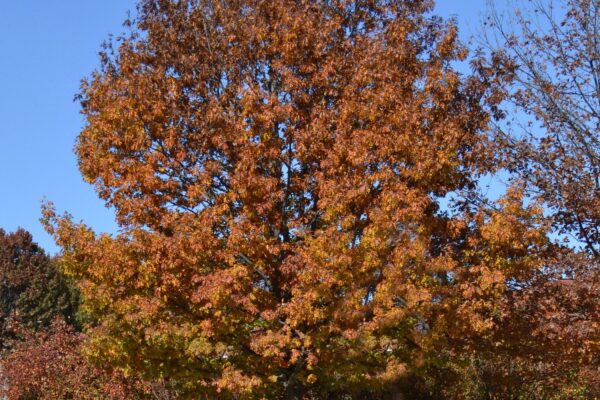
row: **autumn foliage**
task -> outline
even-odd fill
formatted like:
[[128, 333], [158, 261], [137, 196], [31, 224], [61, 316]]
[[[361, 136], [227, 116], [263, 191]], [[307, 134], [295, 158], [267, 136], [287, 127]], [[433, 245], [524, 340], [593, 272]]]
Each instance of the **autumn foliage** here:
[[[598, 39], [600, 35], [600, 3], [595, 0], [568, 0], [557, 2], [535, 0], [523, 5], [510, 18], [497, 12], [488, 19], [489, 36], [487, 42], [492, 54], [490, 66], [503, 77], [508, 103], [522, 115], [509, 115], [506, 122], [494, 127], [498, 151], [511, 174], [512, 181], [524, 188], [527, 197], [543, 205], [546, 218], [551, 226], [552, 235], [561, 244], [559, 254], [549, 261], [544, 276], [518, 295], [527, 308], [523, 310], [529, 330], [547, 349], [538, 362], [550, 362], [554, 370], [571, 371], [571, 375], [591, 382], [589, 398], [600, 398], [599, 382], [600, 344], [600, 267], [600, 144], [598, 132], [600, 121], [600, 75]], [[558, 376], [546, 371], [542, 379], [550, 386], [564, 380], [565, 372]]]
[[16, 342], [14, 349], [3, 362], [2, 384], [6, 384], [6, 390], [0, 391], [10, 399], [34, 399], [45, 400], [66, 399], [93, 400], [170, 399], [165, 396], [166, 390], [159, 385], [147, 383], [125, 377], [122, 373], [101, 368], [91, 364], [80, 350], [82, 344], [85, 340], [85, 335], [75, 332], [72, 327], [57, 319], [49, 329], [37, 333], [25, 332], [21, 341]]
[[173, 394], [162, 382], [143, 382], [139, 379], [128, 377], [108, 365], [93, 365], [84, 354], [84, 345], [88, 337], [77, 330], [86, 319], [79, 311], [79, 294], [70, 281], [57, 267], [56, 260], [50, 257], [32, 240], [32, 236], [26, 230], [20, 229], [13, 233], [6, 233], [0, 229], [0, 267], [2, 311], [0, 315], [0, 397], [11, 399], [111, 399], [115, 400], [170, 399]]
[[[61, 328], [41, 342], [51, 354], [70, 339], [83, 343], [84, 353], [64, 353], [75, 360], [82, 377], [94, 377], [99, 365], [115, 374], [88, 381], [92, 388], [123, 378], [123, 390], [134, 390], [145, 382], [161, 382], [183, 399], [323, 399], [338, 398], [491, 399], [592, 398], [598, 363], [598, 239], [597, 190], [577, 196], [577, 185], [566, 191], [563, 185], [576, 175], [545, 174], [542, 166], [579, 167], [598, 180], [593, 157], [577, 163], [575, 147], [548, 161], [542, 150], [557, 147], [564, 137], [580, 140], [535, 103], [537, 91], [523, 90], [518, 61], [499, 51], [472, 61], [473, 73], [461, 74], [453, 67], [468, 56], [453, 24], [431, 15], [434, 2], [426, 0], [273, 0], [141, 0], [136, 20], [127, 22], [131, 32], [105, 47], [100, 68], [83, 83], [80, 98], [86, 123], [75, 149], [82, 175], [115, 212], [121, 229], [118, 235], [96, 235], [91, 228], [56, 213], [51, 203], [44, 207], [44, 222], [62, 248], [61, 270], [77, 283], [88, 320], [85, 339]], [[536, 143], [496, 132], [511, 100], [549, 128], [548, 140]], [[478, 186], [480, 178], [504, 168], [513, 175], [504, 195], [495, 202], [484, 198]], [[552, 237], [570, 232], [588, 244], [582, 250], [557, 242]], [[28, 357], [25, 349], [12, 357]], [[592, 132], [581, 143], [593, 141]]]

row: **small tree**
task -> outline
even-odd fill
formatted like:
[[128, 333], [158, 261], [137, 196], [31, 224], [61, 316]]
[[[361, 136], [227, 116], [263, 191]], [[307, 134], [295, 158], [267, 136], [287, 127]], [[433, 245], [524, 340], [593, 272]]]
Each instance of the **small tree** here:
[[29, 399], [46, 400], [67, 399], [90, 400], [140, 400], [145, 399], [166, 400], [173, 398], [163, 385], [146, 383], [125, 376], [120, 372], [92, 365], [80, 351], [82, 343], [86, 340], [85, 335], [77, 332], [63, 321], [56, 320], [46, 329], [36, 332], [24, 331], [21, 340], [16, 342], [11, 352], [2, 362], [0, 378], [4, 388], [0, 387], [0, 394], [11, 400], [25, 400]]
[[38, 328], [49, 326], [53, 319], [59, 316], [73, 323], [78, 303], [77, 295], [66, 278], [57, 268], [54, 262], [38, 245], [33, 242], [30, 234], [22, 229], [9, 234], [0, 229], [0, 346], [5, 346], [6, 339], [13, 335], [11, 325], [16, 323], [25, 325], [31, 328]]

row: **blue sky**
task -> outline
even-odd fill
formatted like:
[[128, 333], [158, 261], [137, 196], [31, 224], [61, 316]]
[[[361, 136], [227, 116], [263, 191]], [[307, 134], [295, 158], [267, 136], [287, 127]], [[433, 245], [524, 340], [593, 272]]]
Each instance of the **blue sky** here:
[[[103, 40], [111, 33], [120, 34], [127, 10], [135, 9], [135, 0], [0, 0], [0, 227], [8, 231], [22, 227], [33, 233], [34, 239], [52, 254], [58, 250], [52, 239], [44, 231], [39, 221], [41, 200], [45, 198], [54, 202], [58, 210], [70, 212], [76, 220], [82, 220], [99, 232], [115, 232], [117, 228], [111, 211], [97, 198], [92, 187], [82, 180], [72, 151], [76, 136], [83, 124], [78, 104], [72, 101], [78, 90], [80, 79], [90, 74], [98, 65], [97, 53]], [[485, 9], [485, 0], [439, 0], [436, 12], [445, 17], [453, 15], [458, 18], [462, 37], [466, 39], [477, 31], [479, 16]]]

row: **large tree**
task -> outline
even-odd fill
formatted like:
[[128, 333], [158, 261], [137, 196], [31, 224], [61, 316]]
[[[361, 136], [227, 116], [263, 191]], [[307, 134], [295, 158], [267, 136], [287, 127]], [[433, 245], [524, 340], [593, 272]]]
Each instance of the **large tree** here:
[[188, 398], [276, 398], [385, 396], [451, 356], [493, 343], [506, 318], [507, 294], [517, 290], [545, 265], [542, 256], [548, 245], [538, 206], [522, 207], [522, 192], [515, 188], [493, 208], [475, 209], [465, 202], [452, 214], [439, 208], [445, 195], [473, 190], [479, 176], [496, 168], [487, 143], [488, 124], [500, 97], [489, 89], [493, 76], [483, 67], [479, 76], [463, 77], [451, 66], [467, 54], [457, 42], [457, 27], [429, 14], [433, 2], [425, 0], [274, 0], [142, 0], [131, 33], [104, 51], [101, 66], [82, 86], [81, 102], [87, 122], [75, 148], [83, 175], [115, 211], [122, 230], [116, 237], [99, 235], [46, 207], [47, 226], [63, 247], [63, 267], [79, 284], [86, 308], [98, 321], [90, 330], [89, 354], [129, 373], [170, 380]]

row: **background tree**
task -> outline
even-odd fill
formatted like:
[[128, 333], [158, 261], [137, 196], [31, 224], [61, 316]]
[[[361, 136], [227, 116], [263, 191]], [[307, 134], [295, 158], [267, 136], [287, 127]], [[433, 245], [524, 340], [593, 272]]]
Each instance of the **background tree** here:
[[507, 98], [516, 108], [512, 123], [497, 130], [498, 145], [513, 176], [525, 189], [528, 197], [541, 203], [552, 225], [554, 236], [566, 240], [561, 256], [548, 266], [546, 279], [535, 296], [538, 310], [531, 315], [540, 317], [539, 326], [544, 326], [561, 338], [570, 337], [573, 341], [561, 351], [563, 359], [569, 351], [585, 358], [587, 365], [600, 363], [598, 356], [600, 338], [597, 323], [600, 317], [600, 166], [600, 2], [596, 0], [533, 0], [511, 10], [512, 18], [492, 10], [487, 46], [491, 48], [494, 61], [506, 80]]
[[533, 0], [514, 12], [512, 19], [493, 11], [489, 20], [491, 26], [490, 45], [494, 46], [496, 61], [505, 71], [510, 82], [510, 98], [517, 107], [533, 119], [520, 124], [510, 131], [503, 129], [499, 133], [510, 151], [510, 167], [518, 173], [519, 178], [527, 182], [530, 195], [542, 199], [552, 215], [554, 227], [559, 235], [567, 235], [598, 261], [600, 248], [600, 139], [598, 133], [600, 124], [600, 48], [598, 41], [600, 34], [600, 3], [596, 0]]
[[80, 351], [81, 344], [85, 341], [85, 335], [76, 331], [63, 321], [56, 320], [48, 329], [34, 333], [30, 331], [24, 331], [22, 340], [16, 342], [12, 352], [2, 362], [1, 379], [4, 386], [0, 387], [0, 394], [10, 400], [24, 400], [31, 399], [44, 400], [69, 399], [92, 400], [108, 399], [115, 400], [137, 400], [146, 399], [167, 400], [174, 397], [161, 385], [156, 383], [152, 384], [126, 377], [121, 373], [92, 365]]
[[8, 234], [0, 228], [0, 347], [4, 347], [6, 339], [12, 337], [14, 333], [11, 327], [15, 324], [23, 324], [28, 327], [37, 329], [49, 325], [53, 319], [59, 316], [74, 324], [78, 301], [77, 294], [66, 278], [57, 268], [53, 261], [37, 244], [33, 242], [30, 234], [21, 228], [13, 233]]
[[[539, 202], [552, 226], [552, 236], [564, 240], [561, 251], [548, 261], [543, 273], [532, 285], [517, 293], [515, 321], [522, 321], [521, 337], [528, 331], [534, 340], [529, 347], [544, 355], [534, 363], [522, 364], [536, 383], [551, 388], [569, 381], [578, 381], [597, 394], [584, 394], [590, 397], [598, 396], [598, 378], [600, 330], [597, 322], [600, 318], [600, 257], [600, 139], [598, 133], [600, 121], [600, 3], [596, 0], [534, 0], [511, 5], [509, 12], [504, 14], [493, 9], [484, 29], [487, 36], [486, 46], [491, 52], [489, 67], [499, 72], [512, 110], [507, 108], [509, 120], [497, 127], [497, 145], [512, 179], [524, 188], [527, 198]], [[561, 377], [549, 371], [561, 371]], [[521, 377], [528, 376], [523, 369]]]
[[507, 298], [543, 270], [550, 246], [539, 206], [523, 204], [523, 192], [516, 186], [495, 207], [475, 209], [464, 203], [454, 214], [440, 210], [440, 202], [447, 194], [473, 191], [479, 176], [497, 167], [487, 139], [488, 124], [502, 96], [491, 88], [492, 71], [482, 68], [479, 76], [462, 76], [450, 66], [465, 57], [467, 51], [457, 43], [457, 27], [431, 15], [432, 1], [357, 1], [143, 0], [131, 34], [106, 47], [100, 69], [82, 86], [81, 101], [87, 124], [79, 137], [76, 150], [82, 174], [116, 212], [123, 232], [115, 237], [100, 236], [45, 207], [46, 224], [63, 248], [62, 268], [78, 282], [86, 308], [98, 321], [89, 328], [91, 357], [146, 379], [165, 378], [177, 385], [184, 398], [336, 398], [390, 397], [433, 368], [445, 364], [445, 356], [489, 350], [507, 319]]

